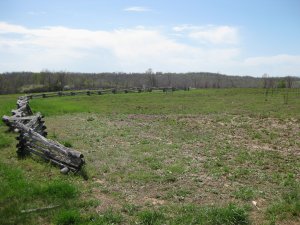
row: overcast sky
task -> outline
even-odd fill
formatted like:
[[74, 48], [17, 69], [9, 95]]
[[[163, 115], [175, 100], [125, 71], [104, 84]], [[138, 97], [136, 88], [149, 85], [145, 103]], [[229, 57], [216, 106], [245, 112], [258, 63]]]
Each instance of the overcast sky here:
[[86, 72], [143, 72], [151, 67], [153, 71], [172, 72], [217, 72], [225, 74], [260, 76], [266, 72], [271, 76], [283, 76], [287, 75], [300, 76], [300, 0], [158, 0], [58, 0], [0, 0], [0, 72], [23, 71], [39, 71], [47, 69], [53, 71]]

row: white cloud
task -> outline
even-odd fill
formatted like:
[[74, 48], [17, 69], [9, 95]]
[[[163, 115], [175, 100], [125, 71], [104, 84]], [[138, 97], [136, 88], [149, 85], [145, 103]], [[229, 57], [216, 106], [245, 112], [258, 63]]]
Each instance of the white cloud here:
[[219, 44], [238, 44], [239, 40], [239, 35], [238, 30], [236, 27], [228, 26], [212, 26], [214, 25], [203, 26], [181, 25], [182, 26], [177, 26], [172, 29], [176, 32], [185, 32], [187, 33], [189, 37], [202, 43]]
[[[109, 70], [139, 71], [143, 71], [147, 68], [152, 67], [159, 70], [170, 71], [208, 70], [209, 62], [211, 63], [216, 59], [222, 58], [222, 62], [232, 57], [232, 49], [218, 51], [214, 50], [205, 50], [178, 42], [161, 33], [159, 30], [138, 27], [131, 29], [121, 29], [110, 31], [95, 31], [80, 29], [72, 29], [64, 27], [46, 27], [38, 29], [30, 29], [5, 23], [0, 23], [0, 33], [15, 33], [19, 34], [18, 38], [13, 40], [5, 38], [0, 36], [0, 54], [4, 54], [4, 48], [12, 54], [24, 56], [22, 62], [15, 62], [15, 70], [25, 65], [27, 68], [30, 64], [34, 69], [39, 65], [43, 68], [56, 65], [55, 68], [68, 66], [73, 59], [75, 65], [82, 60], [90, 57], [95, 58], [95, 51], [104, 52], [109, 55], [112, 61], [118, 66]], [[101, 70], [102, 61], [94, 62], [96, 69]]]
[[[183, 32], [179, 39], [165, 33], [161, 29], [147, 28], [141, 26], [129, 29], [118, 29], [110, 31], [100, 30], [75, 29], [59, 26], [33, 29], [0, 21], [0, 72], [25, 70], [38, 71], [44, 69], [89, 72], [114, 71], [135, 72], [142, 72], [149, 68], [159, 71], [183, 72], [194, 71], [201, 71], [220, 72], [230, 74], [244, 74], [259, 76], [264, 73], [272, 75], [280, 75], [284, 74], [299, 75], [300, 67], [300, 56], [282, 55], [263, 57], [250, 57], [244, 60], [240, 57], [241, 51], [237, 45], [220, 44], [205, 46], [195, 43], [183, 42], [184, 38], [188, 38], [190, 33], [186, 33], [182, 31], [195, 31], [190, 26], [173, 28], [179, 32]], [[208, 30], [201, 28], [203, 32], [211, 32], [211, 26], [206, 26]]]
[[3, 33], [1, 34], [8, 33], [25, 33], [29, 30], [25, 28], [25, 27], [17, 25], [15, 25], [3, 22], [0, 22], [0, 34]]
[[223, 27], [212, 28], [208, 30], [204, 30], [192, 32], [190, 33], [190, 37], [201, 41], [210, 42], [214, 44], [237, 44], [238, 42], [238, 37], [236, 29], [231, 27], [225, 26], [221, 26]]
[[143, 12], [150, 11], [150, 9], [146, 7], [137, 6], [134, 6], [130, 7], [123, 9], [124, 11], [135, 12]]

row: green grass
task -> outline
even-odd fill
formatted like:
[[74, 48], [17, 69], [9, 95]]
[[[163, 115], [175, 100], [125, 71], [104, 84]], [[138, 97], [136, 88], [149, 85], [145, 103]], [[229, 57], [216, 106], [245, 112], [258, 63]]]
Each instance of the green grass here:
[[80, 214], [77, 210], [66, 210], [59, 212], [59, 213], [55, 218], [55, 224], [60, 225], [66, 225], [79, 224], [81, 223], [81, 219]]
[[[15, 134], [6, 132], [6, 127], [0, 122], [0, 150], [2, 154], [0, 161], [0, 224], [165, 224], [264, 224], [296, 222], [299, 218], [299, 176], [300, 160], [297, 152], [300, 148], [300, 97], [296, 92], [289, 94], [288, 104], [284, 104], [283, 94], [275, 93], [266, 98], [262, 89], [206, 89], [187, 92], [181, 91], [166, 94], [158, 92], [151, 93], [79, 96], [39, 99], [32, 100], [30, 104], [35, 112], [39, 111], [45, 115], [48, 137], [82, 152], [86, 158], [85, 176], [71, 175], [61, 175], [58, 168], [54, 167], [35, 157], [28, 157], [21, 160], [17, 158]], [[10, 115], [10, 111], [15, 108], [17, 95], [0, 95], [0, 114]], [[59, 205], [58, 208], [23, 214], [21, 210], [46, 207], [50, 205]], [[256, 200], [258, 209], [251, 204]]]
[[69, 141], [65, 141], [64, 143], [63, 141], [63, 145], [66, 147], [71, 148], [73, 146]]
[[243, 187], [241, 188], [240, 188], [233, 193], [234, 197], [244, 200], [249, 200], [254, 199], [255, 195], [255, 191], [252, 188], [248, 187]]
[[165, 219], [164, 215], [160, 212], [156, 211], [152, 211], [146, 210], [148, 211], [143, 211], [139, 213], [138, 217], [140, 222], [140, 224], [147, 225], [154, 225], [163, 224], [165, 223]]
[[72, 202], [75, 202], [75, 198], [78, 197], [76, 187], [68, 182], [60, 180], [50, 181], [44, 181], [44, 183], [37, 182], [36, 180], [25, 176], [21, 170], [17, 168], [13, 168], [1, 162], [0, 165], [0, 177], [1, 181], [0, 190], [1, 195], [0, 196], [1, 207], [0, 214], [0, 224], [14, 224], [35, 223], [34, 221], [36, 216], [43, 216], [46, 220], [58, 211], [58, 209], [49, 209], [49, 214], [45, 216], [45, 212], [23, 213], [20, 211], [24, 210], [35, 209], [46, 207], [50, 205], [59, 205], [60, 209], [70, 207]]
[[102, 214], [98, 214], [86, 216], [82, 216], [78, 210], [63, 210], [58, 213], [54, 218], [54, 223], [58, 225], [70, 225], [83, 224], [90, 225], [88, 224], [103, 225], [113, 225], [122, 224], [123, 220], [122, 214], [111, 211], [113, 210], [108, 210]]
[[0, 133], [0, 149], [3, 148], [8, 147], [12, 144], [13, 140], [13, 138], [9, 136], [2, 133]]
[[210, 206], [212, 207], [198, 207], [194, 205], [188, 205], [180, 209], [175, 217], [171, 223], [172, 224], [188, 224], [223, 225], [235, 225], [250, 224], [246, 210], [230, 203], [228, 206], [220, 207]]
[[91, 96], [76, 96], [60, 98], [48, 98], [40, 100], [34, 100], [30, 102], [35, 111], [40, 111], [46, 116], [55, 115], [59, 115], [67, 113], [90, 112], [105, 114], [109, 114], [113, 113], [120, 114], [126, 114], [130, 113], [135, 114], [206, 114], [214, 113], [247, 114], [265, 116], [287, 117], [288, 116], [299, 117], [300, 106], [299, 105], [299, 97], [296, 92], [291, 94], [288, 105], [284, 105], [282, 97], [280, 94], [275, 95], [266, 102], [264, 96], [264, 90], [258, 89], [204, 89], [187, 92], [181, 91], [165, 94], [158, 92], [150, 93], [106, 95], [100, 96], [95, 95]]
[[299, 218], [300, 214], [300, 188], [299, 184], [294, 181], [291, 183], [286, 185], [290, 188], [284, 192], [281, 197], [268, 207], [267, 212], [267, 217], [271, 222], [272, 224], [276, 224], [276, 222], [279, 222], [284, 220], [287, 219]]
[[[2, 118], [2, 115], [11, 115], [11, 110], [16, 108], [16, 106], [17, 98], [21, 95], [0, 95], [0, 114]], [[2, 119], [0, 124], [1, 125], [2, 123]]]

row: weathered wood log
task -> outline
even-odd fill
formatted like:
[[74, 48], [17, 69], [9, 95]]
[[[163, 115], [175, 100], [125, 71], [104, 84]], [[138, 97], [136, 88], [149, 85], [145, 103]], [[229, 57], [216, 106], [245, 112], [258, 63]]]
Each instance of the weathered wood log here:
[[[46, 137], [47, 133], [46, 131], [45, 133], [46, 127], [44, 124], [45, 123], [41, 121], [37, 121], [38, 122], [29, 127], [32, 129], [36, 132], [40, 134], [45, 137]], [[27, 124], [26, 125], [27, 127]]]
[[22, 117], [8, 116], [3, 116], [2, 118], [3, 122], [6, 121], [10, 122], [19, 121], [29, 121], [33, 119], [33, 118], [37, 116], [41, 116], [41, 117], [43, 116], [39, 113], [35, 114], [37, 115], [27, 116]]
[[28, 100], [26, 99], [18, 99], [17, 102], [17, 107], [18, 109], [23, 106], [27, 104], [28, 104]]
[[44, 121], [40, 120], [42, 119], [42, 115], [39, 113], [35, 114], [37, 115], [21, 117], [15, 116], [15, 115], [10, 117], [8, 116], [3, 116], [2, 119], [3, 122], [12, 129], [14, 129], [17, 127], [14, 127], [14, 122], [19, 122], [25, 124], [29, 127], [33, 129], [37, 132], [43, 135], [43, 131], [44, 132], [46, 128], [44, 125]]
[[23, 133], [19, 133], [21, 134], [15, 139], [19, 140], [18, 144], [16, 145], [17, 149], [17, 151], [16, 151], [18, 156], [20, 157], [24, 157], [28, 155], [29, 152], [26, 149], [26, 142], [27, 142], [25, 138], [24, 137]]
[[13, 110], [11, 111], [13, 115], [17, 117], [21, 117], [28, 116], [33, 114], [31, 109], [29, 105], [30, 104], [27, 104], [23, 105], [19, 108], [15, 110]]
[[29, 146], [28, 147], [27, 145], [26, 150], [29, 152], [36, 155], [53, 164], [60, 167], [61, 169], [65, 168], [69, 168], [67, 169], [70, 170], [74, 172], [78, 171], [78, 168], [71, 165], [66, 166], [66, 164], [64, 161], [63, 163], [59, 161], [52, 158], [50, 158], [47, 156], [42, 152], [41, 152], [34, 148]]
[[30, 127], [31, 128], [36, 124], [40, 122], [42, 118], [42, 115], [39, 113], [34, 116], [32, 118], [27, 124], [26, 122], [26, 126]]
[[60, 163], [73, 170], [79, 170], [84, 163], [83, 155], [79, 152], [66, 147], [55, 141], [47, 139], [32, 129], [21, 123], [16, 121], [13, 126], [17, 128], [23, 133], [24, 140], [25, 138], [27, 142], [25, 149], [28, 147], [29, 150], [36, 149], [40, 151], [50, 160], [50, 159]]
[[57, 152], [55, 152], [55, 153], [45, 147], [37, 145], [31, 142], [26, 145], [26, 150], [41, 157], [46, 160], [51, 162], [57, 165], [61, 168], [67, 167], [68, 168], [73, 171], [78, 171], [80, 166], [76, 163], [75, 163], [69, 158], [65, 156], [57, 154]]

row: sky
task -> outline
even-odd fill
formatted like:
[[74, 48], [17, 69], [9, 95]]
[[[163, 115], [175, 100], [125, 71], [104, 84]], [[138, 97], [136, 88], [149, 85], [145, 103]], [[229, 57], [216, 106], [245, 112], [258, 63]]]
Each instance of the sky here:
[[0, 0], [0, 72], [31, 71], [38, 72], [43, 70], [75, 72], [144, 72], [149, 68], [156, 72], [210, 72], [223, 74], [260, 77], [264, 74], [271, 76], [300, 76], [300, 0], [158, 0], [17, 0]]

